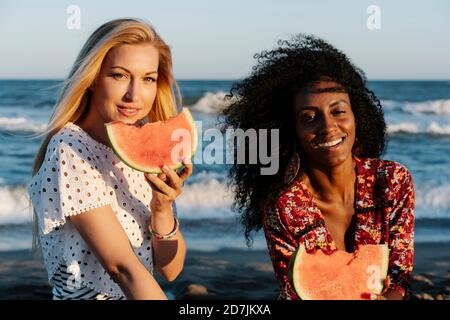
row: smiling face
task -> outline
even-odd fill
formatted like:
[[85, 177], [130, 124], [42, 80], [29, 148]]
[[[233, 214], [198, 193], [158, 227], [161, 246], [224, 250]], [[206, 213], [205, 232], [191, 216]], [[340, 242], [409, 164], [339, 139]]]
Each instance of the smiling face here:
[[355, 118], [351, 106], [349, 97], [342, 86], [335, 82], [331, 81], [320, 81], [311, 87], [296, 94], [293, 101], [293, 107], [296, 133], [301, 146], [309, 162], [327, 167], [334, 167], [343, 163], [347, 160], [352, 157], [352, 150], [355, 140]]
[[158, 52], [152, 45], [148, 44], [130, 45], [126, 44], [114, 48], [108, 53], [102, 65], [100, 72], [91, 88], [92, 94], [89, 119], [98, 123], [107, 123], [113, 121], [118, 120], [128, 123], [133, 123], [145, 117], [151, 109], [155, 99], [157, 90], [157, 82], [159, 59]]

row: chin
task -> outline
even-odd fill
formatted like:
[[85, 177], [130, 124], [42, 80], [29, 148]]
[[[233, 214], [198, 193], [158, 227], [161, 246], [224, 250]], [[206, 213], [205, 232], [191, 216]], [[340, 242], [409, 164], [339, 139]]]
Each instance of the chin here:
[[347, 161], [352, 158], [352, 154], [350, 152], [349, 154], [333, 155], [334, 156], [323, 154], [317, 154], [313, 157], [311, 157], [311, 160], [320, 165], [326, 167], [335, 167], [339, 166], [343, 164]]
[[345, 163], [350, 159], [352, 158], [352, 154], [340, 157], [335, 157], [328, 159], [324, 159], [328, 166], [332, 167], [336, 167], [341, 165]]

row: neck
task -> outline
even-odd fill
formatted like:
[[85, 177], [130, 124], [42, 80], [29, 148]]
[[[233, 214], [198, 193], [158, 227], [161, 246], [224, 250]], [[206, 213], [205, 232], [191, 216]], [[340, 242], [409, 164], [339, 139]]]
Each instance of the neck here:
[[96, 121], [93, 115], [91, 111], [83, 120], [76, 124], [92, 137], [92, 138], [101, 143], [107, 146], [111, 147], [111, 145], [108, 138], [106, 129], [103, 122], [104, 121], [98, 120], [99, 118], [98, 116]]
[[310, 187], [315, 198], [322, 201], [327, 201], [339, 199], [343, 202], [347, 202], [348, 200], [353, 199], [354, 188], [356, 176], [355, 171], [355, 165], [352, 157], [350, 157], [338, 166], [332, 167], [325, 167], [318, 165], [309, 165], [305, 173], [305, 181]]

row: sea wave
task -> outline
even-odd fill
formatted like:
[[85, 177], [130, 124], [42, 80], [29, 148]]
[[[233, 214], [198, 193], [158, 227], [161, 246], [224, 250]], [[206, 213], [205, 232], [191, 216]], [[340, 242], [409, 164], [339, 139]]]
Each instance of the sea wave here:
[[416, 190], [416, 218], [450, 218], [450, 185], [441, 185], [439, 186], [431, 186], [427, 188], [422, 186], [420, 189]]
[[383, 107], [387, 110], [396, 110], [411, 114], [421, 114], [438, 115], [442, 115], [446, 116], [450, 115], [450, 99], [439, 99], [437, 100], [433, 100], [418, 102], [401, 101], [393, 100], [382, 100]]
[[203, 95], [198, 101], [191, 106], [191, 109], [196, 111], [201, 112], [208, 114], [217, 114], [221, 112], [225, 108], [235, 101], [235, 99], [224, 99], [227, 93], [222, 91], [216, 92], [208, 92]]
[[[230, 218], [235, 216], [230, 209], [232, 201], [232, 196], [224, 183], [217, 179], [208, 177], [205, 181], [185, 185], [182, 195], [176, 201], [179, 218], [194, 219], [223, 218]], [[0, 186], [0, 225], [9, 224], [18, 224], [29, 223], [31, 220], [31, 210], [28, 196], [24, 186], [20, 187]]]
[[[419, 102], [415, 102], [391, 100], [381, 100], [382, 105], [387, 111], [396, 110], [410, 114], [419, 114], [442, 115], [446, 116], [450, 115], [450, 99], [441, 99], [437, 100], [432, 100]], [[229, 100], [224, 98], [228, 93], [221, 91], [215, 92], [207, 92], [191, 106], [193, 110], [209, 114], [217, 114], [236, 100]]]
[[[214, 174], [205, 174], [203, 180], [190, 184], [186, 184], [183, 189], [183, 193], [176, 200], [178, 214], [181, 219], [194, 220], [217, 219], [236, 219], [236, 213], [231, 210], [233, 199], [232, 193], [221, 179], [217, 179]], [[450, 219], [450, 184], [434, 186], [422, 185], [416, 189], [416, 218], [423, 219], [432, 219], [441, 218]], [[6, 186], [0, 186], [0, 225], [13, 224], [22, 224], [31, 222], [31, 211], [28, 197], [24, 186], [16, 187]]]
[[215, 178], [214, 178], [188, 185], [184, 187], [182, 195], [178, 198], [176, 202], [179, 216], [183, 218], [192, 219], [221, 218], [231, 218], [236, 216], [231, 210], [231, 207], [233, 198], [231, 192], [224, 183]]
[[429, 101], [418, 103], [411, 103], [407, 102], [403, 107], [404, 112], [416, 113], [429, 114], [446, 115], [450, 115], [450, 100], [432, 100], [434, 101]]
[[29, 203], [29, 199], [24, 186], [18, 187], [0, 186], [0, 225], [9, 224], [20, 224], [29, 223], [31, 220], [31, 211]]
[[0, 130], [14, 133], [15, 132], [26, 132], [39, 133], [45, 130], [46, 124], [41, 123], [28, 119], [24, 117], [0, 117]]
[[392, 134], [399, 133], [419, 134], [436, 135], [450, 135], [450, 125], [440, 124], [434, 121], [425, 125], [412, 122], [392, 123], [388, 123], [388, 133]]

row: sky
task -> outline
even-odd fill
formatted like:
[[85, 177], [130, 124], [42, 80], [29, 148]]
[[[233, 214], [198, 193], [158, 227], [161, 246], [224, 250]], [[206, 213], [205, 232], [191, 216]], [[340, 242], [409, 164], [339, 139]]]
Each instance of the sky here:
[[[189, 79], [237, 79], [247, 76], [255, 62], [254, 53], [275, 48], [278, 39], [287, 39], [292, 35], [300, 32], [313, 34], [326, 40], [347, 54], [354, 63], [364, 70], [369, 80], [450, 80], [450, 0], [411, 1], [401, 0], [352, 0], [342, 1], [324, 0], [320, 1], [282, 0], [191, 0], [127, 1], [44, 0], [38, 1], [0, 0], [0, 32], [1, 40], [0, 79], [61, 79], [66, 76], [83, 44], [95, 29], [108, 20], [125, 17], [143, 18], [150, 22], [161, 36], [172, 48], [175, 76], [178, 80]], [[66, 12], [72, 4], [79, 9], [79, 29], [67, 28], [67, 21], [73, 21], [73, 12]], [[367, 10], [374, 5], [378, 11]]]

